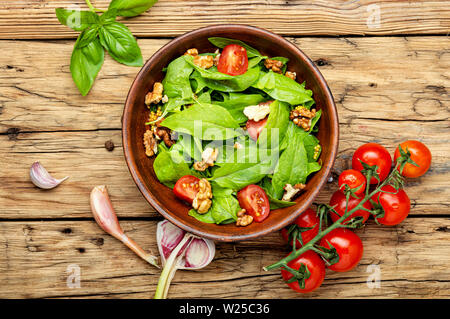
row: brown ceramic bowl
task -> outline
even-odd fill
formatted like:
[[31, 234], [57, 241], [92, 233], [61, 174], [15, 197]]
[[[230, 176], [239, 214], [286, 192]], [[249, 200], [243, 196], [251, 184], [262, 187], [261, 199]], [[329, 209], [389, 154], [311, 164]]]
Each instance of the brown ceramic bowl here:
[[[220, 241], [238, 241], [259, 237], [278, 230], [294, 221], [294, 219], [309, 207], [324, 185], [334, 163], [338, 147], [338, 117], [332, 95], [322, 75], [309, 58], [297, 47], [283, 38], [266, 30], [246, 25], [215, 25], [189, 32], [171, 41], [154, 54], [146, 63], [133, 82], [125, 104], [122, 129], [124, 153], [131, 174], [138, 187], [148, 202], [167, 219], [184, 230], [200, 236]], [[272, 211], [268, 218], [261, 223], [253, 223], [246, 227], [238, 227], [233, 224], [225, 225], [219, 225], [203, 223], [188, 215], [189, 207], [174, 196], [172, 190], [159, 182], [155, 175], [153, 168], [153, 160], [146, 156], [142, 140], [148, 115], [144, 102], [145, 96], [155, 81], [161, 81], [163, 77], [162, 69], [168, 65], [171, 61], [184, 53], [187, 49], [195, 47], [201, 52], [212, 52], [217, 49], [208, 42], [208, 37], [224, 37], [242, 40], [265, 55], [269, 56], [283, 56], [289, 58], [288, 69], [297, 73], [297, 81], [301, 82], [306, 81], [307, 88], [312, 90], [316, 103], [317, 108], [322, 110], [322, 116], [319, 122], [319, 128], [318, 137], [323, 148], [320, 159], [323, 164], [323, 168], [308, 179], [306, 190], [296, 199], [297, 205]]]

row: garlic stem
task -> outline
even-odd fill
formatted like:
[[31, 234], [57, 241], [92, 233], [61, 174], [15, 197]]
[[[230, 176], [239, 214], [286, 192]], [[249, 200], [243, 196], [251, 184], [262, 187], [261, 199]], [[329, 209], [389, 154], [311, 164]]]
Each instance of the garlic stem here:
[[177, 265], [179, 260], [183, 257], [182, 250], [188, 248], [185, 244], [193, 238], [193, 235], [189, 233], [186, 233], [183, 238], [176, 247], [171, 253], [169, 257], [166, 261], [165, 265], [161, 274], [155, 294], [154, 299], [165, 299], [167, 296], [170, 284], [172, 280], [177, 269]]
[[68, 179], [68, 176], [62, 179], [56, 179], [52, 177], [39, 161], [35, 161], [32, 165], [30, 169], [30, 178], [34, 185], [40, 188], [45, 189], [52, 189], [54, 188], [67, 179]]
[[149, 263], [158, 268], [158, 258], [151, 253], [146, 252], [133, 240], [126, 235], [121, 228], [107, 191], [106, 186], [102, 185], [93, 188], [90, 195], [90, 204], [93, 215], [98, 225], [106, 232], [122, 242], [140, 257]]

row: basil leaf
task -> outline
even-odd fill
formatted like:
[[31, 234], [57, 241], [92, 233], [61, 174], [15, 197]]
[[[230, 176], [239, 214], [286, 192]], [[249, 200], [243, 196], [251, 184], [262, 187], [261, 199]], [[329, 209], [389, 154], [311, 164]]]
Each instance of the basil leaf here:
[[77, 43], [82, 42], [83, 32], [78, 38], [71, 57], [70, 69], [72, 77], [80, 92], [84, 97], [88, 93], [93, 84], [96, 77], [104, 61], [104, 51], [98, 39], [96, 38], [81, 48], [77, 47]]
[[257, 50], [243, 42], [239, 40], [226, 38], [218, 37], [212, 37], [207, 39], [215, 46], [219, 48], [223, 48], [228, 45], [231, 44], [237, 44], [243, 47], [247, 50], [247, 55], [249, 58], [258, 56], [262, 56], [261, 55], [258, 50]]
[[131, 66], [143, 66], [143, 60], [140, 49], [134, 37], [127, 27], [123, 24], [118, 22], [114, 22], [107, 25], [102, 26], [99, 31], [100, 41], [103, 46], [115, 60], [123, 64]]
[[56, 8], [55, 11], [57, 17], [60, 23], [67, 26], [76, 31], [81, 31], [91, 26], [98, 24], [99, 19], [98, 15], [91, 11], [68, 10], [61, 8]]
[[153, 165], [154, 171], [159, 181], [163, 184], [171, 188], [173, 188], [176, 182], [182, 177], [186, 175], [191, 175], [191, 171], [188, 165], [179, 151], [175, 149], [167, 151], [161, 148], [158, 148], [160, 152], [155, 159]]
[[155, 4], [158, 0], [112, 0], [109, 6], [109, 10], [113, 8], [117, 9], [117, 15], [125, 17], [133, 17], [138, 15], [146, 11]]
[[306, 107], [311, 105], [306, 103], [313, 101], [312, 94], [311, 90], [306, 90], [302, 85], [295, 81], [281, 74], [275, 73], [272, 71], [266, 72], [261, 72], [259, 79], [256, 83], [252, 86], [265, 92], [274, 99], [289, 103], [289, 104], [294, 105], [305, 104]]
[[115, 9], [110, 9], [108, 10], [100, 16], [100, 22], [102, 25], [106, 25], [115, 22], [117, 15], [117, 10]]
[[220, 106], [201, 103], [203, 104], [195, 104], [181, 112], [175, 113], [165, 118], [161, 124], [163, 126], [175, 131], [188, 134], [203, 140], [225, 140], [242, 134], [239, 129], [239, 125], [233, 118], [228, 111]]
[[74, 46], [76, 48], [81, 48], [87, 45], [96, 39], [98, 35], [98, 31], [99, 27], [97, 26], [92, 26], [88, 28], [82, 31], [82, 32], [78, 38]]

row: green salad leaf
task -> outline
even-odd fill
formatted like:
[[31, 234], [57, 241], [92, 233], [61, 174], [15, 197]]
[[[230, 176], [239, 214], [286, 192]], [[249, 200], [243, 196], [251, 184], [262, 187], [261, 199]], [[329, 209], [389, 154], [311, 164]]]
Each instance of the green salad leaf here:
[[260, 147], [265, 148], [273, 148], [277, 147], [284, 136], [289, 122], [289, 104], [275, 100], [270, 106], [270, 111], [267, 122], [260, 134], [258, 140]]
[[257, 50], [243, 42], [239, 40], [220, 37], [211, 37], [207, 39], [215, 46], [219, 48], [223, 48], [228, 45], [231, 44], [237, 44], [245, 48], [246, 49], [248, 58], [261, 56], [261, 55], [258, 50]]
[[225, 98], [224, 101], [218, 102], [214, 102], [214, 103], [223, 107], [227, 109], [234, 119], [239, 123], [245, 123], [248, 119], [243, 113], [244, 108], [251, 105], [256, 105], [264, 101], [265, 101], [265, 97], [261, 94], [239, 93], [224, 93]]
[[177, 180], [186, 175], [191, 175], [191, 171], [188, 165], [185, 161], [183, 157], [178, 150], [174, 149], [169, 151], [159, 146], [159, 151], [154, 161], [153, 166], [156, 175], [159, 181], [168, 187], [173, 188]]

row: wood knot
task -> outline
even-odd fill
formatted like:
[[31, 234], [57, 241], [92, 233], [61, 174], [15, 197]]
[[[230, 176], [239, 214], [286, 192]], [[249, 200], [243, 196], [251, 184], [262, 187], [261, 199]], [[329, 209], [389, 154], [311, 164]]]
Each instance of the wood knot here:
[[7, 129], [6, 133], [8, 136], [9, 140], [16, 140], [20, 130], [19, 128], [12, 127]]
[[323, 66], [330, 65], [330, 64], [327, 60], [323, 58], [320, 58], [315, 61], [314, 62], [319, 66]]

